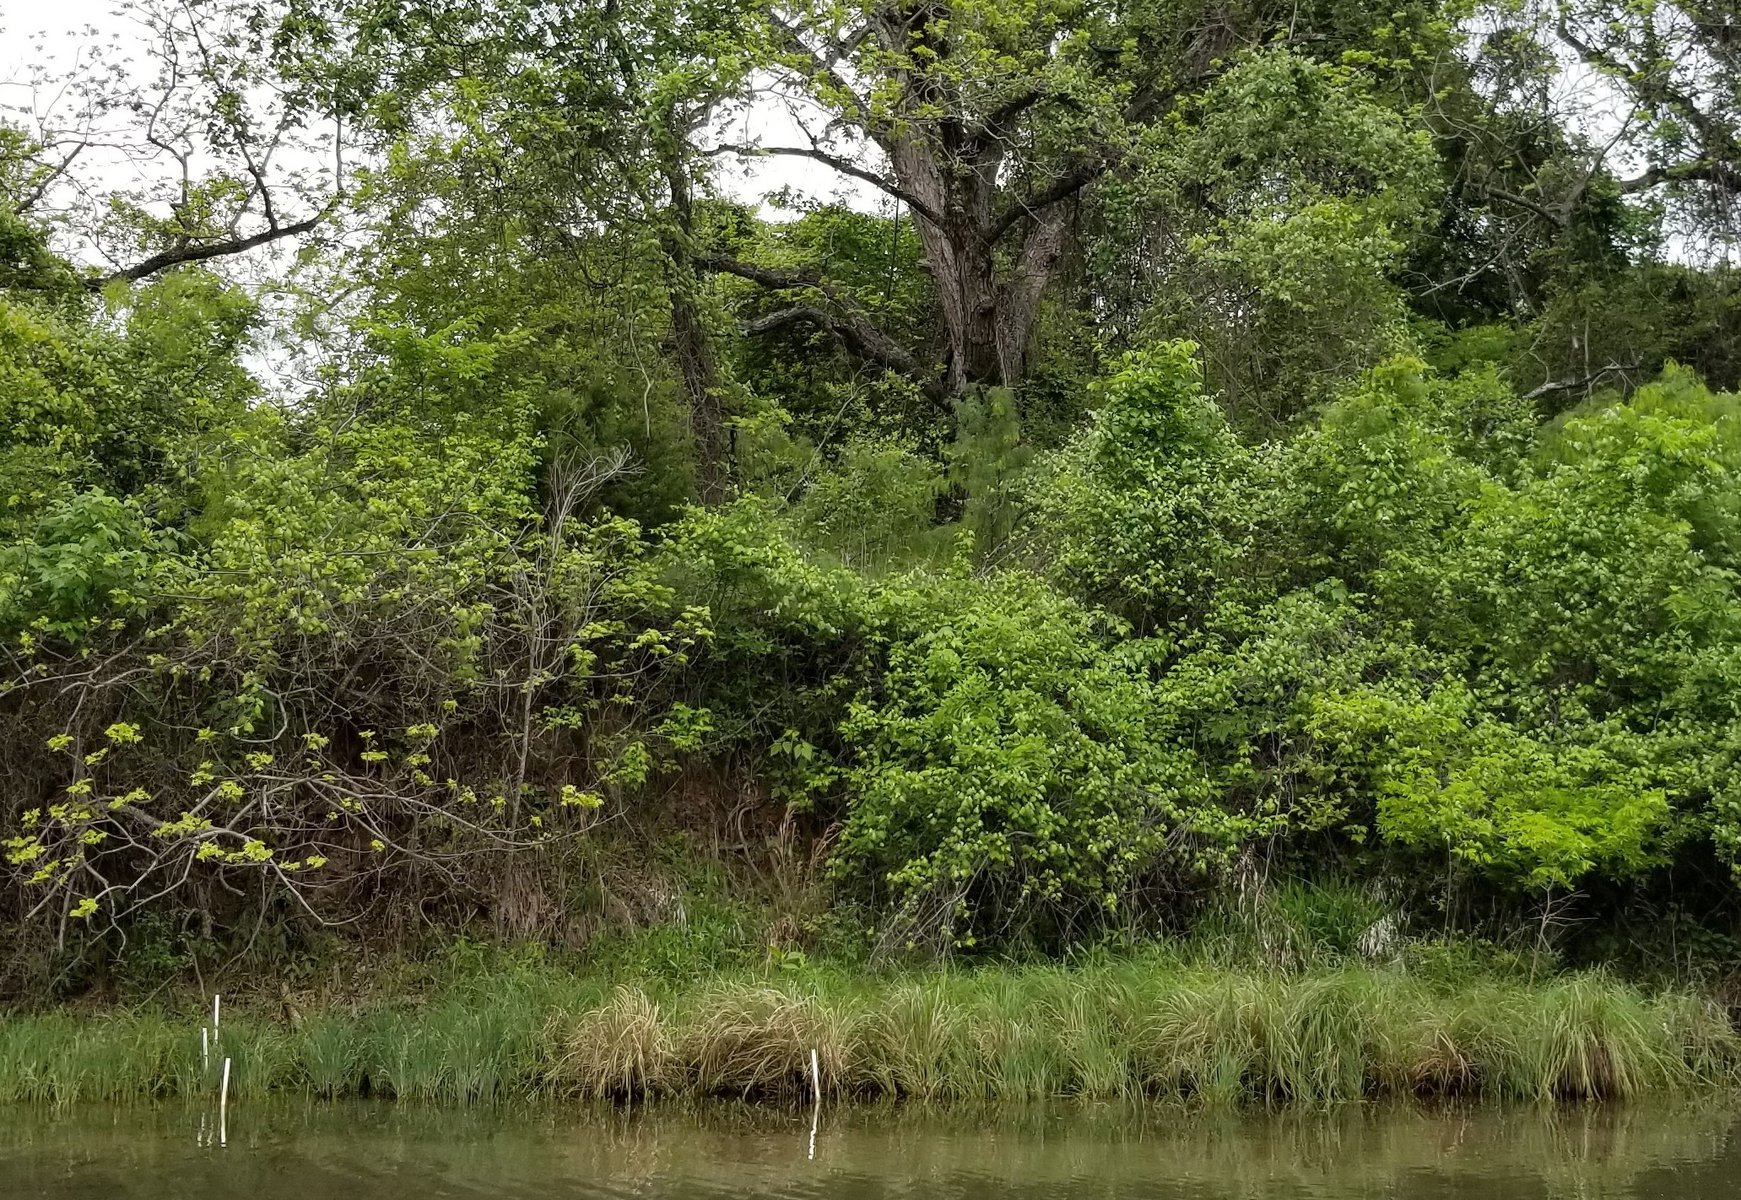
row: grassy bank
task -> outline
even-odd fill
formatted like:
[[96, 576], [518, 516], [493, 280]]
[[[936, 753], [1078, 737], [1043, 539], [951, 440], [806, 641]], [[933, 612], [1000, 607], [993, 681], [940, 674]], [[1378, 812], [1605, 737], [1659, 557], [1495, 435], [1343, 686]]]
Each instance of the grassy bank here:
[[[785, 1102], [810, 1097], [810, 1050], [818, 1053], [824, 1091], [836, 1099], [993, 1099], [1181, 1097], [1214, 1103], [1326, 1103], [1379, 1095], [1476, 1096], [1511, 1099], [1614, 1098], [1724, 1086], [1741, 1081], [1741, 1041], [1721, 1007], [1687, 992], [1648, 993], [1601, 975], [1569, 975], [1541, 982], [1492, 978], [1434, 982], [1396, 969], [1353, 967], [1284, 974], [1138, 960], [1081, 967], [999, 968], [872, 977], [813, 970], [681, 984], [615, 984], [544, 968], [485, 973], [450, 983], [419, 1002], [297, 1013], [260, 1008], [225, 1017], [218, 1054], [233, 1059], [232, 1095], [242, 1100], [272, 1092], [334, 1097], [362, 1095], [454, 1104], [545, 1098], [745, 1097]], [[0, 1101], [66, 1104], [202, 1095], [215, 1086], [215, 1071], [202, 1066], [197, 1014], [61, 1013], [0, 1019]]]

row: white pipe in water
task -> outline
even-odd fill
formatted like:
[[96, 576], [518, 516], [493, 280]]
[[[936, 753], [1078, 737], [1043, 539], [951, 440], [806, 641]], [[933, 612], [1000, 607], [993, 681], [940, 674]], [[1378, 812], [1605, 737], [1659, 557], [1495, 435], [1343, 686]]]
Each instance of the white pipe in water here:
[[814, 1103], [812, 1124], [809, 1141], [808, 1156], [812, 1161], [815, 1156], [815, 1147], [819, 1122], [822, 1093], [818, 1054], [816, 1049], [812, 1048], [810, 1055], [812, 1074]]
[[222, 1078], [220, 1092], [219, 1132], [219, 1146], [227, 1145], [227, 1093], [231, 1067], [231, 1059], [227, 1057], [223, 1061]]

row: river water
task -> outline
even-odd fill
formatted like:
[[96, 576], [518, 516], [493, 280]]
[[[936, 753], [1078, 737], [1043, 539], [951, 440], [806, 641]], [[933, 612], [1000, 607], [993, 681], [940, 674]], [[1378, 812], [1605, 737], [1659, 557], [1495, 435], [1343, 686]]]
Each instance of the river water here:
[[1328, 1114], [1208, 1115], [1171, 1108], [1064, 1108], [990, 1112], [843, 1109], [822, 1111], [812, 1140], [811, 1113], [724, 1108], [644, 1113], [551, 1109], [457, 1113], [388, 1105], [279, 1104], [230, 1106], [224, 1145], [216, 1145], [213, 1112], [182, 1106], [52, 1112], [0, 1108], [0, 1197], [51, 1200], [280, 1200], [423, 1200], [450, 1196], [542, 1200], [747, 1200], [769, 1196], [861, 1200], [891, 1196], [951, 1200], [1357, 1198], [1521, 1200], [1669, 1197], [1682, 1200], [1741, 1198], [1741, 1112], [1733, 1106], [1442, 1110], [1353, 1108]]

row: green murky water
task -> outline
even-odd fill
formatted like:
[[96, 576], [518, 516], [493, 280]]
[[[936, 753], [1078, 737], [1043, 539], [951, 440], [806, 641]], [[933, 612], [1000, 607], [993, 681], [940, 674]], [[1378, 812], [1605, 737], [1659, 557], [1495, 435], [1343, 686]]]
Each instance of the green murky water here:
[[1525, 1200], [1536, 1197], [1714, 1200], [1741, 1196], [1741, 1110], [1718, 1106], [1443, 1111], [1356, 1109], [1326, 1115], [1210, 1116], [1171, 1109], [1070, 1109], [979, 1114], [851, 1110], [823, 1111], [812, 1142], [811, 1114], [724, 1109], [646, 1114], [566, 1110], [465, 1114], [386, 1105], [231, 1107], [224, 1144], [217, 1146], [212, 1112], [198, 1108], [108, 1109], [60, 1113], [0, 1108], [0, 1197], [51, 1200], [203, 1200], [220, 1197], [370, 1200], [487, 1197], [545, 1200], [814, 1198], [934, 1197], [952, 1200], [1049, 1200], [1053, 1198], [1361, 1198]]

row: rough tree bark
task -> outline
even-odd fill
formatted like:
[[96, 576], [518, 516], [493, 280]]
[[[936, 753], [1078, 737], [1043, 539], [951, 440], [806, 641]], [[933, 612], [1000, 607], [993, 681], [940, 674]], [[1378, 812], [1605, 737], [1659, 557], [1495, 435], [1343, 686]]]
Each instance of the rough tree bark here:
[[[955, 395], [979, 385], [1019, 385], [1028, 374], [1030, 345], [1044, 294], [1058, 272], [1079, 194], [1120, 160], [1116, 148], [1086, 144], [1040, 168], [1021, 160], [1037, 109], [1073, 103], [1043, 78], [980, 110], [961, 92], [948, 0], [896, 0], [873, 8], [859, 27], [839, 37], [825, 38], [775, 13], [769, 16], [787, 68], [800, 85], [837, 113], [829, 129], [850, 128], [879, 149], [887, 164], [886, 174], [814, 141], [810, 146], [739, 147], [746, 154], [803, 156], [877, 187], [909, 208], [924, 249], [924, 265], [934, 280], [946, 344], [944, 362], [926, 365], [920, 381]], [[1205, 51], [1202, 68], [1187, 70], [1162, 90], [1144, 81], [1131, 88], [1121, 116], [1127, 123], [1149, 120], [1157, 110], [1157, 96], [1211, 74], [1223, 60]], [[867, 47], [880, 73], [871, 89], [841, 66]], [[854, 315], [828, 325], [852, 348], [843, 331], [863, 325]]]
[[[874, 120], [866, 108], [861, 128], [885, 151], [896, 185], [912, 206], [928, 269], [935, 281], [948, 343], [945, 387], [954, 394], [976, 385], [1018, 385], [1026, 374], [1028, 348], [1040, 301], [1063, 251], [1070, 204], [1102, 166], [1080, 167], [1025, 203], [999, 210], [1000, 178], [1019, 117], [1042, 96], [1029, 92], [981, 117], [969, 117], [943, 71], [913, 69], [912, 64], [945, 63], [951, 54], [948, 7], [921, 1], [883, 6], [871, 18], [867, 31], [890, 61], [905, 64], [894, 71], [897, 98], [893, 120]], [[1003, 245], [1015, 233], [1013, 248]]]
[[698, 490], [703, 503], [711, 505], [724, 501], [729, 494], [730, 454], [723, 403], [722, 383], [706, 321], [696, 303], [696, 266], [693, 254], [693, 181], [673, 146], [664, 156], [661, 166], [669, 191], [669, 220], [661, 238], [667, 261], [673, 351], [689, 402], [692, 435], [695, 439]]

